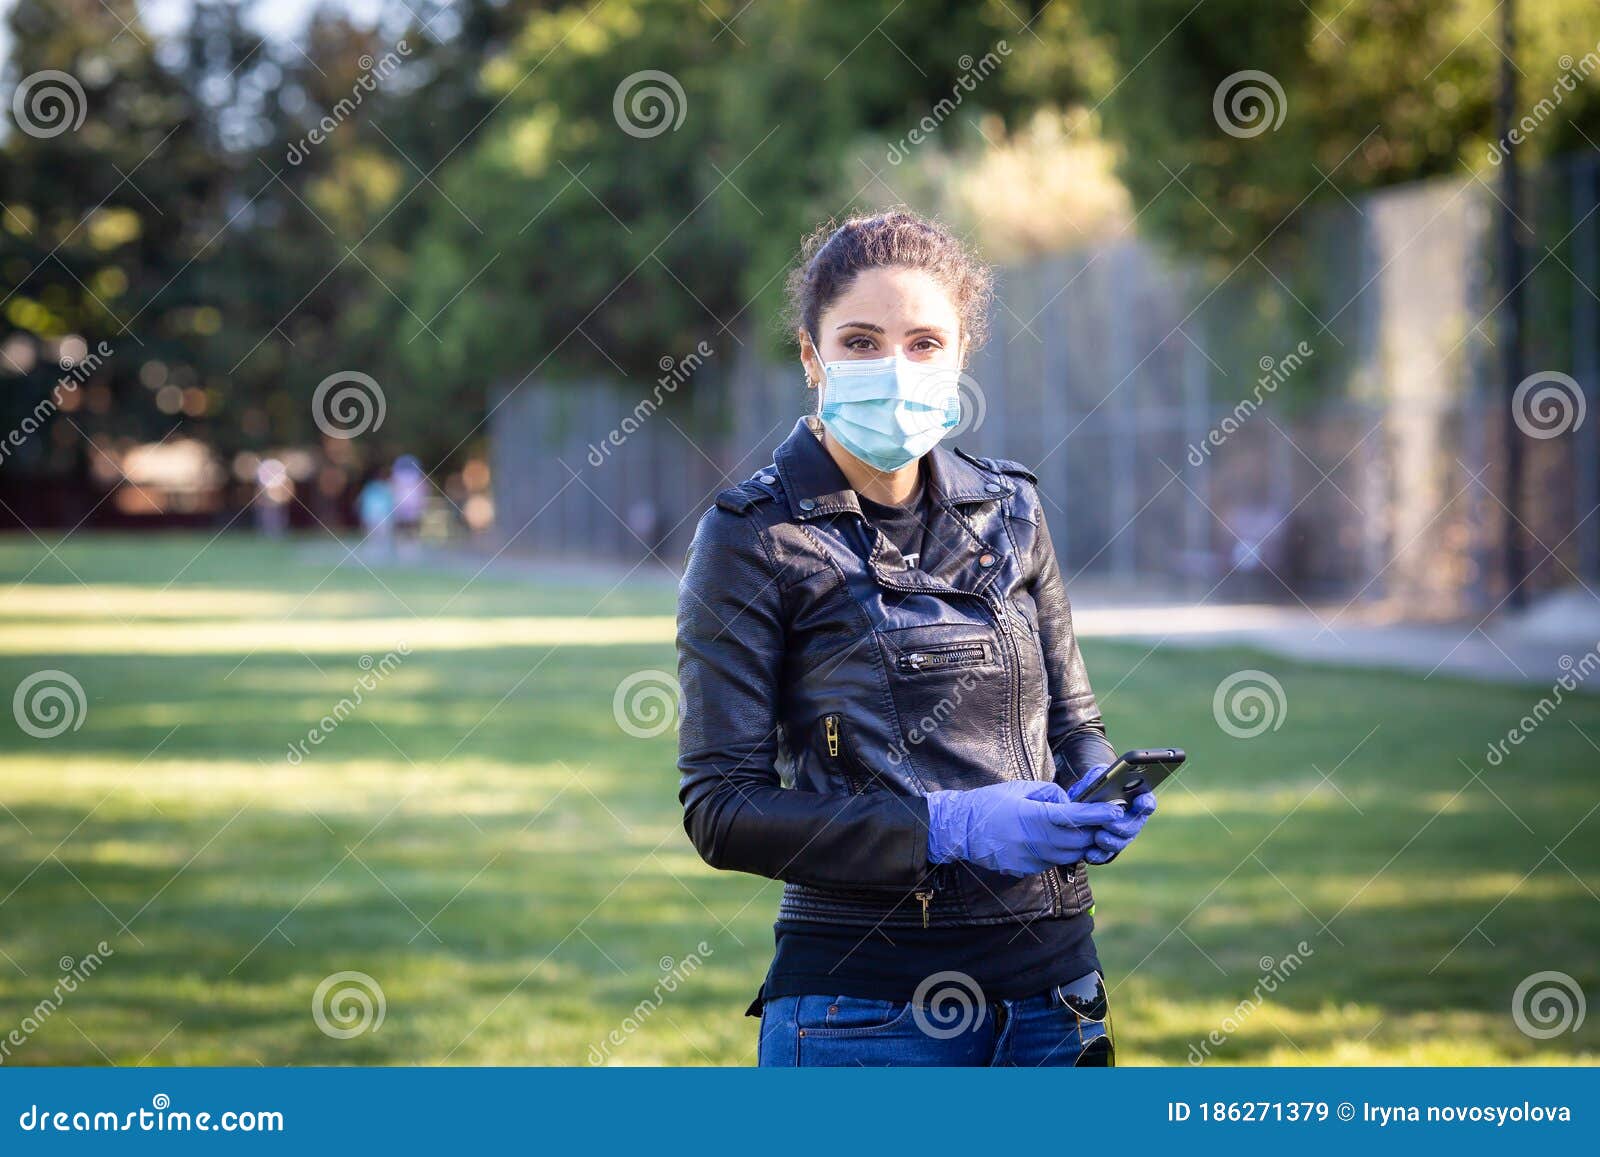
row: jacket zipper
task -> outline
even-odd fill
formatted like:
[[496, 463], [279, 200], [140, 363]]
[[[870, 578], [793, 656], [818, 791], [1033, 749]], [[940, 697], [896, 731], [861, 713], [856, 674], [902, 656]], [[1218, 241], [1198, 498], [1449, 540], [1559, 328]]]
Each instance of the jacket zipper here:
[[[1031, 759], [1026, 748], [1021, 699], [1021, 661], [1008, 614], [1007, 600], [996, 594], [991, 601], [997, 626], [1011, 652], [1016, 679], [1016, 684], [1010, 697], [1014, 708], [1014, 722], [1013, 739], [1021, 766], [1030, 780], [1036, 779]], [[1060, 882], [1057, 877], [1057, 870], [1053, 865], [1041, 874], [1050, 897], [1053, 916], [1061, 916], [1064, 910]]]
[[900, 671], [917, 672], [957, 668], [980, 665], [987, 661], [987, 649], [982, 642], [960, 642], [932, 646], [897, 656], [896, 665]]
[[[848, 769], [854, 762], [853, 756], [845, 751], [843, 737], [841, 717], [839, 713], [828, 713], [823, 717], [825, 745], [829, 759], [834, 762], [851, 793], [858, 795], [865, 791], [865, 781], [852, 774]], [[931, 887], [913, 892], [915, 898], [920, 902], [923, 928], [928, 928], [930, 924], [930, 906], [935, 891]]]
[[828, 756], [845, 782], [852, 795], [862, 794], [866, 788], [865, 780], [852, 772], [854, 762], [853, 757], [845, 751], [843, 746], [841, 717], [839, 713], [829, 713], [823, 717], [825, 742]]
[[[1031, 761], [1020, 741], [1022, 724], [1021, 713], [1020, 661], [1006, 616], [1003, 599], [998, 596], [992, 597], [979, 591], [966, 591], [941, 583], [950, 593], [976, 598], [990, 606], [994, 613], [1000, 630], [1012, 648], [1013, 658], [1018, 674], [1014, 697], [1017, 733], [1022, 765], [1030, 780], [1034, 778]], [[1053, 914], [1059, 916], [1064, 911], [1059, 882], [1055, 876], [1055, 869], [1043, 873], [1046, 889], [1051, 894]], [[896, 589], [918, 591], [923, 588], [918, 584], [899, 581], [894, 577], [880, 574], [879, 582]], [[926, 905], [933, 893], [929, 890], [924, 901], [924, 913], [926, 919]]]

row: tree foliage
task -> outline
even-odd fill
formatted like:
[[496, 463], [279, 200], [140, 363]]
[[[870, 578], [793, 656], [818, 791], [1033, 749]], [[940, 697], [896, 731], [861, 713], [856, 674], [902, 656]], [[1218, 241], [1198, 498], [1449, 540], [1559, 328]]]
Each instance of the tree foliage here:
[[[729, 359], [745, 344], [773, 344], [782, 277], [804, 232], [831, 216], [899, 201], [944, 205], [955, 173], [1028, 174], [1011, 149], [1043, 110], [1114, 154], [1140, 228], [1190, 252], [1234, 260], [1282, 230], [1306, 201], [1435, 174], [1485, 169], [1499, 56], [1494, 0], [1207, 0], [979, 0], [703, 0], [475, 0], [391, 3], [371, 26], [330, 7], [292, 41], [262, 37], [235, 3], [202, 0], [179, 35], [157, 39], [130, 0], [18, 0], [9, 13], [11, 89], [45, 69], [68, 73], [83, 87], [83, 124], [52, 136], [11, 129], [0, 143], [0, 351], [0, 406], [10, 427], [51, 391], [62, 339], [107, 340], [115, 352], [80, 406], [6, 462], [5, 469], [89, 470], [96, 440], [194, 434], [225, 452], [316, 440], [310, 396], [328, 374], [359, 370], [382, 384], [389, 417], [363, 451], [421, 450], [433, 464], [460, 456], [481, 436], [496, 390], [530, 379], [650, 378], [704, 341]], [[1547, 0], [1521, 6], [1521, 103], [1530, 110], [1600, 45], [1592, 0]], [[1587, 74], [1541, 119], [1526, 156], [1591, 147], [1600, 134], [1600, 78]], [[1245, 72], [1266, 74], [1281, 91], [1282, 123], [1257, 134], [1225, 132], [1214, 105], [1219, 84]], [[1029, 203], [1008, 186], [992, 198], [1013, 213]], [[961, 190], [981, 216], [983, 190]]]

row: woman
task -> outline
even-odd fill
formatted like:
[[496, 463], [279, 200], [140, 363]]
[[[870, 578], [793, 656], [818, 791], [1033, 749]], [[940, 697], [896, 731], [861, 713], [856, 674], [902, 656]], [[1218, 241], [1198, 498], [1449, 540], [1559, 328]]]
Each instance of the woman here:
[[1084, 865], [1106, 863], [1135, 837], [1156, 803], [1148, 792], [1128, 806], [1073, 803], [1067, 788], [1114, 758], [1085, 671], [1034, 476], [1017, 462], [974, 456], [939, 442], [959, 422], [958, 372], [983, 338], [992, 277], [942, 226], [906, 211], [850, 219], [809, 239], [788, 284], [797, 340], [817, 412], [799, 419], [767, 468], [721, 493], [697, 525], [678, 599], [681, 797], [688, 834], [709, 865], [784, 880], [773, 963], [748, 1013], [761, 1016], [759, 1064], [1106, 1065], [1113, 1059]]

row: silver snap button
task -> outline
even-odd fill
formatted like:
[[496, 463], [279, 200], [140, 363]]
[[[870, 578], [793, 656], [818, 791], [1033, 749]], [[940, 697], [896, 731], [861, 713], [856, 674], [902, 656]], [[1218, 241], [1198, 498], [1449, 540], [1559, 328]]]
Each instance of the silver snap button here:
[[763, 474], [759, 476], [759, 481], [764, 484], [774, 484], [777, 480], [776, 476], [769, 474]]
[[814, 509], [817, 505], [814, 499], [806, 498], [800, 500], [798, 504], [802, 510], [809, 511]]
[[980, 566], [987, 569], [993, 566], [997, 560], [996, 556], [992, 553], [986, 552], [979, 557], [978, 561]]
[[985, 488], [988, 492], [995, 493], [1001, 492], [1004, 488], [998, 483], [994, 482], [990, 482], [986, 484]]

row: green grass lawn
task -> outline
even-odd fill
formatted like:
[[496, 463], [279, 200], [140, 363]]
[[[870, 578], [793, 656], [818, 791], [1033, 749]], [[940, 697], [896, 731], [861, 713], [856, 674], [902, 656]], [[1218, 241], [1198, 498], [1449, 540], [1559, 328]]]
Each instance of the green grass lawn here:
[[[778, 884], [705, 869], [683, 835], [676, 798], [675, 733], [636, 739], [615, 722], [612, 697], [632, 672], [673, 669], [671, 586], [524, 582], [441, 571], [330, 569], [327, 543], [75, 536], [52, 556], [26, 535], [0, 539], [0, 690], [6, 699], [34, 672], [56, 668], [81, 683], [88, 706], [78, 729], [36, 739], [0, 714], [0, 1041], [102, 940], [112, 954], [1, 1058], [6, 1064], [586, 1064], [753, 1064], [756, 1022], [741, 1015], [767, 964]], [[1512, 991], [1529, 974], [1553, 969], [1600, 993], [1599, 697], [1567, 698], [1498, 769], [1484, 755], [1544, 692], [1296, 664], [1242, 651], [1159, 650], [1088, 641], [1087, 658], [1117, 747], [1179, 743], [1193, 756], [1138, 845], [1095, 875], [1099, 948], [1111, 982], [1122, 1062], [1183, 1064], [1214, 1029], [1227, 1040], [1206, 1045], [1217, 1063], [1591, 1063], [1600, 1049], [1600, 1009], [1577, 1031], [1535, 1040], [1512, 1021]], [[1287, 695], [1281, 728], [1248, 740], [1227, 736], [1212, 717], [1212, 692], [1224, 677], [1247, 666], [1271, 671]], [[382, 1027], [346, 1039], [324, 1034], [312, 1013], [322, 979], [343, 970], [369, 974], [384, 993]], [[388, 653], [400, 662], [298, 763], [288, 753]], [[1238, 1007], [1303, 942], [1310, 949], [1259, 1006]]]

